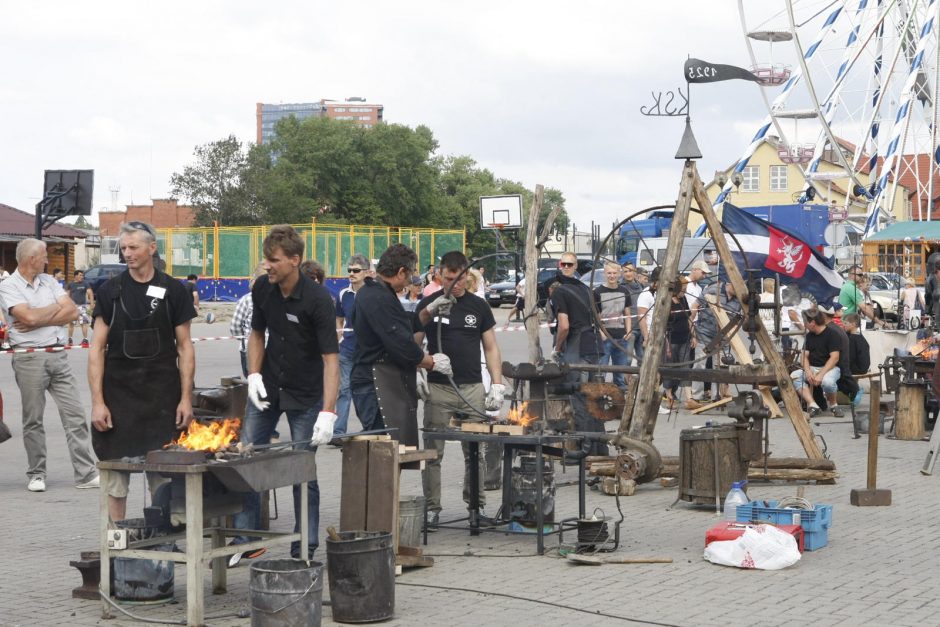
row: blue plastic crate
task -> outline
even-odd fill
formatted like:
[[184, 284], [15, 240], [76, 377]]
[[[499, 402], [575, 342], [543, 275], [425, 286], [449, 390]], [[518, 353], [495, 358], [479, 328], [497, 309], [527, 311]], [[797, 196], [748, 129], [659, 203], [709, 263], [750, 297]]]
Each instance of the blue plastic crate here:
[[741, 522], [768, 521], [777, 524], [800, 524], [804, 531], [805, 543], [809, 549], [809, 538], [812, 533], [823, 532], [823, 547], [827, 541], [828, 529], [831, 525], [832, 519], [832, 505], [816, 504], [814, 511], [776, 508], [778, 501], [772, 500], [765, 501], [760, 500], [737, 506], [736, 521]]
[[804, 551], [813, 551], [825, 547], [828, 543], [828, 528], [821, 529], [823, 530], [812, 532], [806, 532], [804, 529]]

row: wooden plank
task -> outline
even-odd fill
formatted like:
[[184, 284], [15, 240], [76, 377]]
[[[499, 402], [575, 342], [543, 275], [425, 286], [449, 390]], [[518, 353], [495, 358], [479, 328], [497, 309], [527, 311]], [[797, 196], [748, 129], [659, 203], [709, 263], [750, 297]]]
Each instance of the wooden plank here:
[[[798, 397], [782, 359], [763, 325], [758, 325], [756, 336], [764, 357], [771, 366], [778, 378], [778, 384], [788, 417], [808, 457], [818, 459], [825, 457], [815, 439], [813, 431], [804, 414]], [[747, 314], [743, 299], [747, 293], [746, 284], [739, 268], [735, 263], [727, 263], [732, 259], [730, 247], [722, 235], [723, 231], [697, 172], [694, 162], [691, 162], [691, 174], [694, 181], [692, 189], [697, 204], [710, 232], [717, 251], [731, 282], [744, 306], [743, 314]], [[687, 213], [679, 224], [684, 226], [687, 222]]]
[[521, 425], [497, 423], [492, 425], [492, 433], [496, 434], [517, 435], [526, 435], [526, 427]]
[[491, 433], [491, 423], [471, 422], [463, 422], [459, 425], [462, 432], [475, 433]]
[[354, 438], [347, 441], [342, 448], [341, 492], [340, 515], [340, 530], [345, 531], [365, 530], [367, 519], [367, 492], [366, 488], [368, 479], [369, 449], [369, 441]]
[[706, 404], [697, 409], [691, 411], [690, 414], [696, 415], [714, 408], [720, 407], [729, 403], [733, 400], [733, 397], [724, 397]]
[[392, 532], [396, 548], [398, 543], [399, 489], [399, 454], [397, 441], [369, 441], [367, 487], [366, 491], [367, 505], [365, 529], [369, 531]]
[[396, 567], [401, 568], [431, 567], [435, 564], [433, 558], [428, 556], [396, 555]]

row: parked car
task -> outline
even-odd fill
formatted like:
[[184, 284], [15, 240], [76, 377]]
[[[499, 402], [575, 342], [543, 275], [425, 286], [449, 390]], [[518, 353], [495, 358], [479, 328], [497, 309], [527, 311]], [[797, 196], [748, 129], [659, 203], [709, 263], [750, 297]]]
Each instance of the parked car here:
[[490, 284], [486, 291], [486, 299], [492, 308], [497, 308], [504, 304], [514, 304], [516, 299], [516, 285], [517, 281], [511, 280], [506, 280]]
[[585, 285], [592, 289], [604, 284], [606, 280], [603, 269], [597, 269], [584, 274], [580, 279]]
[[896, 322], [898, 317], [898, 285], [896, 281], [897, 274], [889, 273], [870, 273], [871, 285], [869, 293], [873, 302], [877, 318], [881, 317], [887, 321]]
[[97, 289], [105, 282], [109, 279], [123, 272], [126, 268], [125, 264], [115, 263], [117, 264], [100, 264], [89, 267], [85, 272], [85, 279], [94, 293], [97, 293]]

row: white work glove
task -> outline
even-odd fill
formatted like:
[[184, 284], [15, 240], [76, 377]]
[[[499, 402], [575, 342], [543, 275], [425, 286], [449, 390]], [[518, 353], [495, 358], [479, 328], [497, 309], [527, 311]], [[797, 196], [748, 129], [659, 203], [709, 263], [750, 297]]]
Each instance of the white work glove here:
[[455, 301], [454, 296], [448, 296], [442, 295], [429, 303], [426, 307], [426, 311], [433, 317], [439, 314], [448, 316]]
[[486, 410], [491, 411], [497, 411], [501, 408], [505, 391], [505, 387], [503, 384], [493, 383], [485, 399], [484, 404]]
[[326, 445], [332, 440], [334, 427], [337, 417], [336, 413], [325, 411], [320, 411], [314, 427], [310, 445], [315, 446]]
[[446, 354], [440, 353], [432, 354], [433, 364], [432, 371], [448, 376], [452, 376], [453, 372], [450, 359]]
[[551, 357], [551, 361], [552, 361], [560, 365], [564, 364], [565, 360], [564, 359], [564, 353], [560, 351], [553, 351]]
[[423, 401], [427, 401], [430, 395], [429, 385], [428, 385], [426, 372], [422, 369], [417, 369], [416, 379], [417, 393], [419, 398]]
[[268, 401], [263, 399], [267, 399], [267, 394], [263, 382], [261, 373], [253, 373], [248, 375], [247, 379], [248, 385], [248, 397], [252, 404], [258, 409], [262, 411], [266, 410], [271, 405]]

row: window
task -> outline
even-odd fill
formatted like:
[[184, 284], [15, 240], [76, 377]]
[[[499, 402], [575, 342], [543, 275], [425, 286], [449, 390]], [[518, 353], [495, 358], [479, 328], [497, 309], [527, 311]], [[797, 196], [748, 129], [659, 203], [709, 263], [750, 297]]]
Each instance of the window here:
[[783, 165], [772, 165], [770, 168], [770, 190], [774, 192], [784, 192], [788, 191], [787, 166]]
[[741, 188], [741, 192], [759, 192], [760, 190], [759, 166], [746, 166], [743, 171], [743, 182]]

